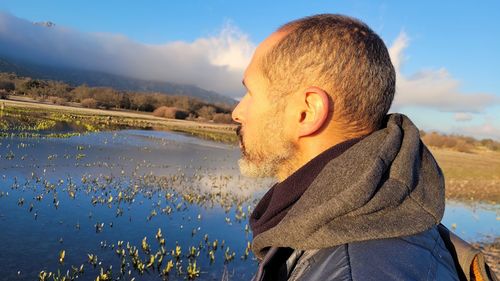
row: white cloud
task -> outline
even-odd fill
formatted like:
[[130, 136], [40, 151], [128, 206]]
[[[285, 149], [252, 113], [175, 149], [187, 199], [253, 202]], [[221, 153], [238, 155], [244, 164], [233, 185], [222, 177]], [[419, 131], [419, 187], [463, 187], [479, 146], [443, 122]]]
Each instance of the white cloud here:
[[37, 25], [9, 14], [0, 12], [0, 55], [10, 56], [31, 61], [38, 63], [100, 71], [148, 80], [166, 81], [184, 84], [192, 84], [209, 90], [213, 90], [229, 96], [236, 97], [241, 96], [243, 90], [240, 82], [245, 67], [249, 61], [255, 47], [247, 35], [230, 23], [226, 24], [218, 34], [198, 39], [192, 42], [175, 41], [159, 45], [148, 45], [133, 41], [126, 37], [121, 35], [102, 33], [86, 33], [58, 26], [49, 28]]
[[203, 49], [208, 51], [209, 58], [212, 64], [219, 66], [226, 66], [231, 70], [243, 72], [248, 64], [255, 49], [255, 45], [250, 40], [247, 34], [242, 32], [230, 22], [227, 22], [218, 35], [213, 37], [199, 39], [194, 44]]
[[413, 106], [438, 109], [439, 111], [469, 113], [476, 113], [483, 112], [486, 107], [492, 106], [500, 103], [500, 98], [492, 94], [480, 93], [464, 93], [460, 91], [460, 85], [459, 81], [452, 77], [445, 68], [435, 70], [431, 69], [420, 71], [410, 76], [405, 76], [401, 71], [405, 61], [404, 51], [409, 45], [409, 39], [405, 32], [401, 32], [397, 38], [389, 49], [390, 56], [396, 70], [396, 94], [393, 105], [392, 111], [408, 106]]
[[452, 130], [453, 132], [458, 134], [470, 136], [475, 136], [473, 137], [481, 139], [484, 138], [490, 138], [498, 140], [500, 140], [500, 129], [494, 126], [492, 122], [488, 121], [487, 121], [483, 123], [483, 124], [475, 126], [454, 127]]
[[454, 117], [455, 121], [463, 122], [470, 121], [473, 119], [473, 115], [469, 113], [459, 112], [458, 112], [454, 114]]

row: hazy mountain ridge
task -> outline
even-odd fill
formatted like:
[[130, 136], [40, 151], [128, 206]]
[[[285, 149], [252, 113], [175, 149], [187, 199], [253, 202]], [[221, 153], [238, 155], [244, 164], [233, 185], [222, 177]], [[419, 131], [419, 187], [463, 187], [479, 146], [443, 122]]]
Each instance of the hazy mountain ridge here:
[[193, 85], [185, 85], [167, 82], [153, 81], [149, 81], [106, 73], [102, 72], [40, 65], [30, 63], [17, 60], [0, 57], [0, 72], [12, 72], [20, 76], [26, 76], [38, 79], [46, 79], [63, 81], [73, 86], [85, 84], [92, 87], [111, 87], [117, 90], [130, 91], [153, 92], [158, 92], [173, 95], [184, 95], [194, 97], [207, 102], [214, 103], [224, 103], [233, 105], [237, 102], [233, 99], [212, 91], [206, 90]]

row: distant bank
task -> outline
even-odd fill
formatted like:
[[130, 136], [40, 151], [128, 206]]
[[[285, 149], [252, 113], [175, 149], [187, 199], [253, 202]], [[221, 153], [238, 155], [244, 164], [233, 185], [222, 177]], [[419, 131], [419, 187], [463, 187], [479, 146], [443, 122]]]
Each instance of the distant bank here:
[[134, 128], [144, 128], [161, 129], [180, 132], [207, 139], [216, 141], [237, 144], [236, 126], [231, 124], [219, 124], [211, 122], [207, 122], [183, 120], [172, 119], [155, 116], [151, 113], [126, 110], [110, 110], [75, 107], [51, 104], [35, 102], [26, 99], [24, 100], [19, 99], [17, 100], [0, 100], [0, 112], [10, 110], [29, 110], [29, 114], [37, 115], [53, 113], [67, 113], [69, 117], [74, 121], [79, 119], [88, 121], [91, 120], [96, 123], [103, 123]]

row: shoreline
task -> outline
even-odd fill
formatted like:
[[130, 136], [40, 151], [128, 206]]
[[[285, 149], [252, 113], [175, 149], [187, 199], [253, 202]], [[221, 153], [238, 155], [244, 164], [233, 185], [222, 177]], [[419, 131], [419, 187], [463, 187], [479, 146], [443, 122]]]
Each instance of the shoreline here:
[[210, 140], [233, 144], [237, 143], [236, 125], [212, 123], [187, 120], [170, 119], [158, 117], [152, 115], [144, 112], [117, 110], [111, 110], [84, 108], [40, 103], [30, 101], [10, 100], [0, 100], [0, 103], [4, 103], [5, 108], [32, 109], [36, 113], [57, 113], [70, 114], [76, 119], [80, 118], [85, 120], [90, 117], [99, 119], [97, 122], [105, 123], [120, 126], [128, 126], [132, 128], [151, 128], [184, 133]]
[[[47, 104], [24, 100], [0, 100], [7, 108], [16, 108], [33, 110], [34, 114], [38, 113], [51, 114], [49, 113], [69, 114], [72, 119], [83, 120], [96, 119], [91, 121], [106, 126], [112, 125], [143, 129], [163, 130], [187, 134], [209, 140], [230, 144], [238, 144], [238, 138], [235, 132], [237, 125], [212, 123], [187, 120], [168, 119], [154, 116], [150, 113], [119, 110], [106, 110]], [[500, 204], [500, 152], [491, 152], [483, 151], [472, 154], [438, 148], [430, 147], [429, 148], [443, 171], [445, 179], [446, 200], [459, 200], [465, 203], [473, 203]]]

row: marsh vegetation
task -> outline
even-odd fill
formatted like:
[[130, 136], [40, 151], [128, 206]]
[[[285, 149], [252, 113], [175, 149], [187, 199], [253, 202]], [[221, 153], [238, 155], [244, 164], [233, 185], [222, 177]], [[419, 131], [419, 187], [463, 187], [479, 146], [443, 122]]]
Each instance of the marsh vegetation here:
[[[89, 109], [71, 109], [9, 102], [0, 113], [0, 221], [1, 261], [0, 279], [7, 280], [250, 280], [258, 265], [250, 250], [251, 233], [248, 223], [250, 213], [271, 182], [267, 180], [252, 180], [241, 177], [236, 164], [240, 151], [235, 145], [234, 127], [212, 124], [173, 120], [169, 121], [152, 116], [117, 113], [109, 114]], [[473, 200], [449, 201], [444, 222], [470, 241], [493, 241], [500, 236], [498, 225], [498, 201], [476, 204], [481, 196], [468, 194]], [[436, 155], [437, 159], [444, 162], [443, 169], [456, 180], [469, 180], [469, 175], [476, 179], [483, 178], [485, 174], [465, 173], [461, 170], [453, 170], [454, 153]], [[479, 159], [463, 160], [464, 165], [478, 166]], [[497, 162], [493, 161], [484, 166], [485, 170]]]

